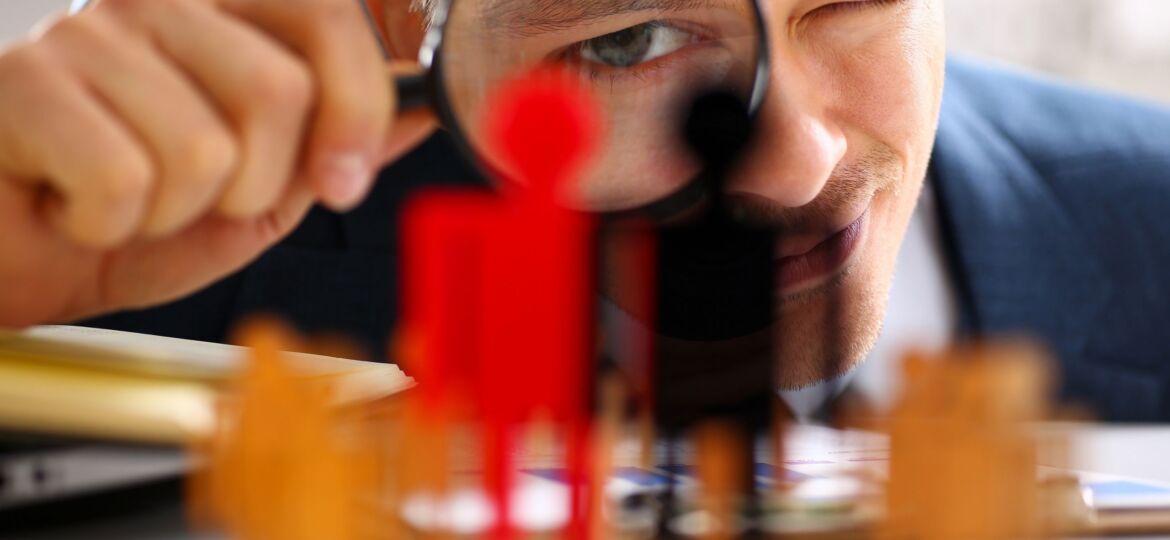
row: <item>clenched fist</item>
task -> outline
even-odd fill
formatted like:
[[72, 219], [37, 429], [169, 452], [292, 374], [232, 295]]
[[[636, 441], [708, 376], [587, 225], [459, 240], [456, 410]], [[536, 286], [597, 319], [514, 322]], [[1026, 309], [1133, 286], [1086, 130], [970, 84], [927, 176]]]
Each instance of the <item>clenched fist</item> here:
[[101, 0], [88, 11], [46, 23], [33, 37], [0, 53], [0, 328], [71, 320], [114, 310], [148, 306], [179, 298], [237, 270], [292, 230], [316, 200], [338, 210], [356, 205], [368, 191], [376, 169], [431, 133], [434, 121], [426, 112], [397, 116], [391, 73], [356, 0]]

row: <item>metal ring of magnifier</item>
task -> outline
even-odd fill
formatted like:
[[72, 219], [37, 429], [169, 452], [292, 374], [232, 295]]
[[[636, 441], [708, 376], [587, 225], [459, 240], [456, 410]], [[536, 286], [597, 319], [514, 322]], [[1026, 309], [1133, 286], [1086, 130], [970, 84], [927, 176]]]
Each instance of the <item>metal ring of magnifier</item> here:
[[[423, 69], [423, 73], [395, 77], [394, 84], [398, 93], [399, 111], [430, 107], [449, 132], [461, 152], [481, 169], [490, 173], [490, 168], [474, 149], [444, 91], [443, 52], [444, 37], [452, 3], [459, 0], [441, 0], [436, 3], [429, 28], [420, 47], [418, 61]], [[695, 206], [706, 197], [706, 186], [692, 180], [679, 189], [653, 202], [636, 208], [597, 212], [602, 217], [616, 219], [639, 216], [655, 219], [663, 219]], [[759, 0], [747, 0], [751, 4], [755, 20], [757, 39], [757, 58], [755, 75], [747, 105], [750, 121], [755, 122], [769, 83], [770, 59], [768, 37]], [[364, 2], [358, 1], [375, 37], [379, 35], [375, 23]], [[75, 13], [87, 7], [94, 0], [71, 0], [70, 12]], [[379, 37], [379, 44], [385, 48]]]

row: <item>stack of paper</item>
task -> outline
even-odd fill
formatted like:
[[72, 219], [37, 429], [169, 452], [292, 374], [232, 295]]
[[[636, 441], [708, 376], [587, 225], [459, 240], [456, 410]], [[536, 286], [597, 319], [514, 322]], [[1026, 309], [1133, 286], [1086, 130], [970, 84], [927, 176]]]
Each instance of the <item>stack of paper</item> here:
[[[247, 350], [234, 346], [79, 327], [50, 326], [0, 336], [0, 429], [158, 443], [183, 443], [207, 431], [213, 426], [216, 397], [225, 389], [225, 383], [243, 367]], [[388, 397], [411, 387], [415, 383], [395, 366], [298, 353], [287, 353], [286, 359], [309, 377], [331, 378], [334, 383], [338, 405]]]

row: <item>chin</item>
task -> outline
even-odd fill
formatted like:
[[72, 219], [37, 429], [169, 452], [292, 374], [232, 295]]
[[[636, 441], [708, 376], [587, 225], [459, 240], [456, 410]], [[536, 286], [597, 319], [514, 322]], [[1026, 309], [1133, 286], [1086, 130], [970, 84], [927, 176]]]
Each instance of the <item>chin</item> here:
[[794, 390], [843, 375], [856, 367], [864, 360], [880, 334], [888, 294], [883, 287], [861, 276], [869, 272], [855, 268], [846, 271], [816, 291], [784, 306], [774, 328], [777, 360], [778, 388], [785, 390]]
[[814, 289], [781, 299], [778, 304], [774, 335], [777, 363], [777, 387], [783, 390], [795, 390], [846, 374], [864, 361], [880, 334], [885, 315], [896, 258], [906, 219], [895, 219], [897, 236], [886, 236], [892, 228], [880, 218], [873, 223], [873, 232], [852, 263], [831, 279]]

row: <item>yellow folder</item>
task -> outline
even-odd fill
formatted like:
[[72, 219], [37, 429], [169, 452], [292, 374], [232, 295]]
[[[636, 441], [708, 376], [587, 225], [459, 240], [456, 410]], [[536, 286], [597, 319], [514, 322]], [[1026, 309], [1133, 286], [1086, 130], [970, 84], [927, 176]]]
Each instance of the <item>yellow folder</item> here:
[[[79, 327], [48, 326], [0, 335], [0, 430], [26, 431], [117, 440], [172, 444], [181, 444], [213, 428], [215, 400], [246, 361], [246, 349], [234, 346]], [[299, 353], [286, 353], [286, 359], [307, 377], [331, 378], [338, 406], [387, 397], [410, 388], [414, 383], [397, 366]]]

